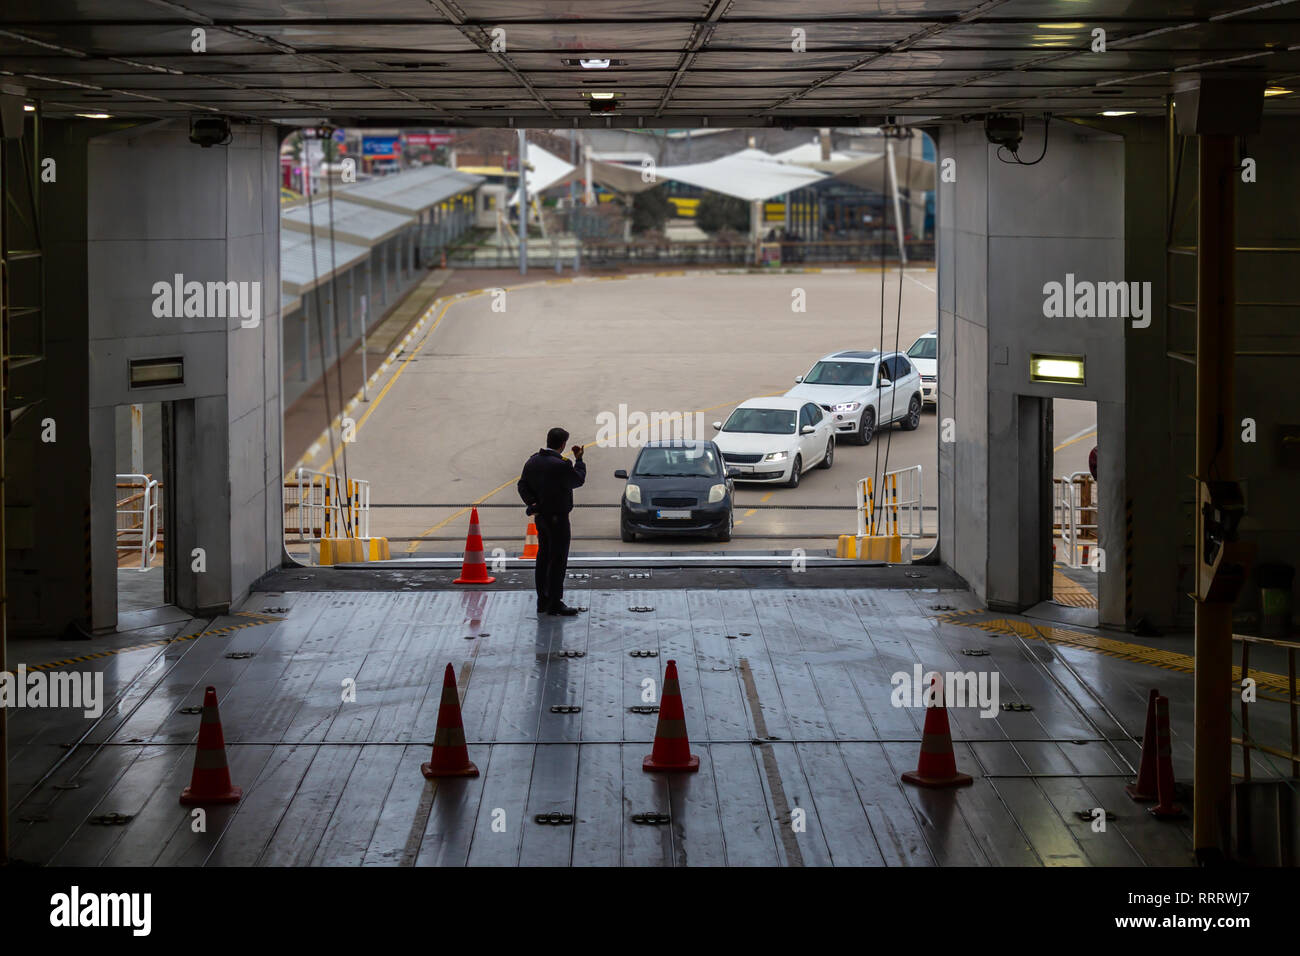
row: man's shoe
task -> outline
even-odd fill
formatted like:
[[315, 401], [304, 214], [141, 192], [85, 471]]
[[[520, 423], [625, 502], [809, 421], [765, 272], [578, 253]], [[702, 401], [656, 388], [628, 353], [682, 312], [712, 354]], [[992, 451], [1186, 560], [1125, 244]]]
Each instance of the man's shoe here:
[[537, 613], [540, 614], [547, 613], [549, 609], [548, 606], [542, 603], [538, 603], [537, 608]]
[[553, 616], [575, 616], [579, 613], [579, 609], [562, 604], [549, 610], [548, 613]]

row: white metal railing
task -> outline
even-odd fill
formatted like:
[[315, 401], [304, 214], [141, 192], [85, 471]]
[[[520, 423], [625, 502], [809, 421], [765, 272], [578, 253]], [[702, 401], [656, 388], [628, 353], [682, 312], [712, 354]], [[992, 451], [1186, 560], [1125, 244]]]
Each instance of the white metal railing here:
[[1066, 476], [1053, 478], [1053, 536], [1062, 543], [1056, 556], [1067, 568], [1078, 569], [1086, 564], [1085, 551], [1098, 546], [1098, 506], [1097, 484], [1088, 471], [1078, 471]]
[[147, 474], [117, 474], [116, 487], [120, 495], [123, 490], [131, 493], [116, 499], [116, 545], [119, 559], [136, 551], [140, 554], [140, 570], [148, 571], [157, 552], [161, 526], [161, 484]]
[[922, 466], [916, 465], [885, 473], [882, 480], [880, 501], [876, 500], [873, 477], [861, 478], [857, 483], [857, 534], [896, 536], [904, 538], [920, 538], [924, 536], [923, 521], [923, 491]]
[[322, 538], [344, 537], [369, 538], [370, 486], [367, 480], [342, 478], [335, 474], [298, 468], [286, 484], [284, 525], [286, 537], [296, 534], [298, 541], [317, 543]]

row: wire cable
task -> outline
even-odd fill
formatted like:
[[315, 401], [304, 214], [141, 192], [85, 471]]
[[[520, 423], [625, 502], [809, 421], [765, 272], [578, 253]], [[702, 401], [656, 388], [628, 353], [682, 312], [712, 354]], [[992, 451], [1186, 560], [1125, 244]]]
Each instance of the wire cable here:
[[[337, 271], [332, 184], [334, 179], [327, 169], [327, 198], [329, 213], [329, 233], [331, 268], [330, 288], [331, 292], [331, 316], [335, 343], [336, 371], [340, 411], [341, 416], [344, 405], [343, 359], [337, 308]], [[347, 442], [341, 440], [341, 458], [344, 484], [343, 490], [345, 494], [351, 489], [346, 448]], [[355, 537], [349, 506], [341, 509], [344, 527], [350, 537]], [[328, 392], [328, 377], [326, 373], [323, 383]]]
[[[1039, 157], [1032, 161], [1023, 161], [1018, 154], [1018, 147], [1009, 150], [1006, 146], [999, 146], [996, 154], [1001, 162], [1008, 164], [1016, 164], [1024, 166], [1032, 166], [1042, 161], [1047, 151], [1051, 114], [1046, 112], [1043, 114], [1044, 126], [1044, 140], [1042, 150]], [[1005, 148], [1013, 158], [1010, 160], [1004, 159], [1001, 154]]]
[[[902, 254], [900, 254], [899, 269], [899, 282], [896, 317], [895, 336], [895, 351], [899, 351], [899, 337], [901, 322], [901, 308], [903, 293], [903, 286], [905, 279], [905, 266]], [[888, 465], [892, 439], [893, 429], [891, 428], [887, 437], [884, 470], [881, 477], [882, 487], [884, 474], [888, 473]], [[910, 148], [910, 137], [908, 137], [909, 147], [904, 182], [910, 183], [912, 152]], [[896, 383], [891, 396], [891, 420], [894, 414], [897, 395]], [[881, 283], [883, 297], [884, 275], [882, 271]], [[901, 232], [902, 226], [901, 222], [896, 224]]]
[[[883, 502], [883, 492], [879, 469], [880, 461], [880, 442], [876, 440], [880, 425], [878, 412], [883, 412], [876, 401], [877, 408], [873, 413], [873, 439], [875, 443], [875, 459], [873, 467], [872, 512], [872, 524], [868, 530], [871, 535], [875, 535]], [[885, 240], [882, 234], [879, 241], [880, 261], [880, 284], [879, 329], [878, 339], [879, 347], [876, 375], [878, 398], [880, 377], [883, 370], [884, 353], [885, 261]], [[881, 163], [882, 175], [881, 204], [881, 223], [887, 222], [888, 190], [887, 184], [888, 162]], [[888, 153], [887, 133], [882, 129], [882, 133], [885, 137], [885, 153]]]
[[[327, 425], [325, 430], [328, 438], [332, 462], [336, 456], [327, 372], [325, 367], [326, 351], [326, 340], [323, 324], [322, 310], [319, 303], [319, 287], [317, 287], [315, 316], [320, 352], [324, 398]], [[309, 199], [307, 206], [309, 223], [309, 240], [311, 251], [313, 277], [319, 275], [314, 217], [314, 207], [316, 200], [313, 194]], [[310, 163], [305, 165], [307, 181], [310, 184]], [[309, 311], [308, 303], [304, 300], [304, 311]], [[328, 489], [328, 476], [325, 477], [326, 489]]]

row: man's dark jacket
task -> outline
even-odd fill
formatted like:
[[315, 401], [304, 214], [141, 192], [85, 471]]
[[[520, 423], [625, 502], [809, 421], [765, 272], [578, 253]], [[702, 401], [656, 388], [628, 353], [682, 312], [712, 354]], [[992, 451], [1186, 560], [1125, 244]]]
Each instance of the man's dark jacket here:
[[521, 498], [528, 507], [527, 514], [557, 515], [570, 513], [573, 507], [572, 490], [585, 484], [586, 464], [580, 459], [573, 463], [566, 461], [559, 452], [544, 447], [529, 458], [524, 466], [517, 487]]

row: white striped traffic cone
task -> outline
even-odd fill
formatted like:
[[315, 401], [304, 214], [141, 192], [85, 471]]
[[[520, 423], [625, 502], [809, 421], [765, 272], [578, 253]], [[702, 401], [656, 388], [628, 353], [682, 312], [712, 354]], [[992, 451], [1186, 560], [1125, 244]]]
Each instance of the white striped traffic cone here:
[[487, 584], [495, 582], [495, 578], [488, 575], [484, 557], [484, 547], [480, 531], [478, 514], [476, 506], [471, 512], [470, 523], [463, 560], [461, 576], [452, 582], [459, 584]]

